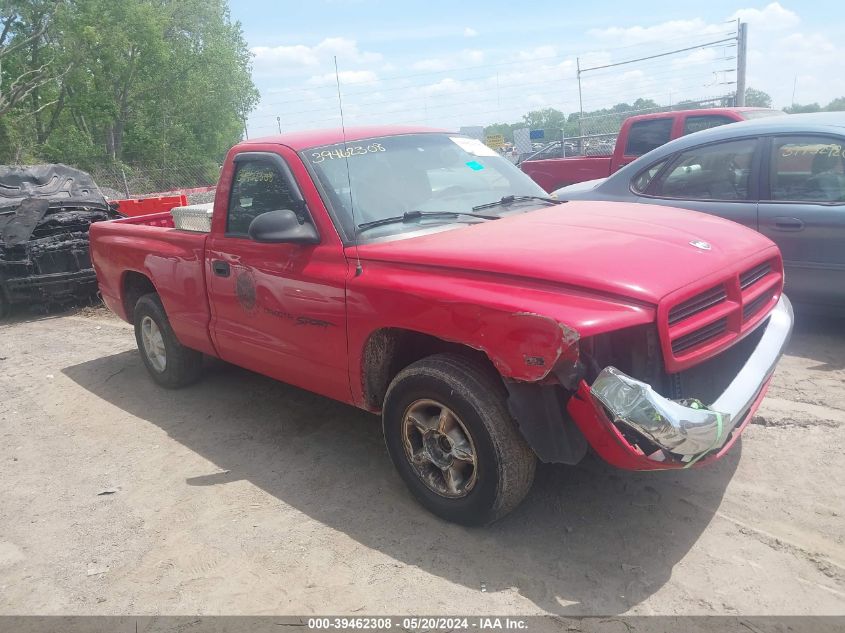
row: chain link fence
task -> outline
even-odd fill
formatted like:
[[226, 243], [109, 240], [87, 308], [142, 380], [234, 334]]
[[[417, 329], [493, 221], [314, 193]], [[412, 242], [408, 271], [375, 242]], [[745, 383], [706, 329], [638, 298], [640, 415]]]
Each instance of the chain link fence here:
[[619, 132], [624, 121], [633, 116], [681, 110], [731, 106], [734, 102], [732, 95], [696, 100], [684, 100], [671, 105], [604, 113], [596, 115], [578, 117], [577, 126], [578, 133], [574, 136], [570, 135], [563, 140], [563, 151], [567, 151], [567, 155], [605, 155], [613, 153]]
[[216, 186], [220, 171], [220, 165], [177, 165], [166, 167], [152, 167], [137, 165], [102, 165], [89, 170], [105, 196], [110, 199], [137, 198], [149, 197], [188, 190], [212, 187]]

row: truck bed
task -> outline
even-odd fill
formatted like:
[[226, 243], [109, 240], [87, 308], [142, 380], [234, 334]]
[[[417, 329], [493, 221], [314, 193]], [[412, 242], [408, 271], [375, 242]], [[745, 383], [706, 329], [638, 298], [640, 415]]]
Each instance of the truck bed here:
[[215, 353], [209, 334], [210, 310], [206, 292], [205, 249], [208, 234], [173, 229], [173, 220], [169, 211], [155, 214], [125, 218], [92, 225], [90, 236], [91, 259], [97, 274], [103, 299], [110, 309], [130, 323], [133, 317], [121, 302], [120, 297], [128, 295], [121, 290], [136, 284], [136, 292], [152, 291], [141, 276], [153, 281], [154, 291], [158, 292], [176, 335], [185, 345], [207, 353]]
[[579, 182], [608, 177], [611, 171], [612, 155], [605, 156], [579, 156], [533, 160], [521, 162], [520, 169], [547, 191], [551, 193], [558, 188]]
[[127, 217], [115, 221], [116, 223], [157, 227], [170, 228], [174, 228], [174, 224], [172, 216], [168, 210], [163, 212]]

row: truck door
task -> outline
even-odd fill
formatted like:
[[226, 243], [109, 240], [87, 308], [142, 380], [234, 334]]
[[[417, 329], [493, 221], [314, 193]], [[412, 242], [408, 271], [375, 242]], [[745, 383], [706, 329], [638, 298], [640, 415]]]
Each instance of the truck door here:
[[[213, 229], [206, 246], [206, 275], [212, 314], [211, 332], [220, 357], [232, 363], [339, 400], [349, 400], [345, 312], [345, 287], [346, 261], [341, 247], [322, 236], [320, 244], [259, 243], [250, 239], [247, 232], [251, 221], [264, 212], [285, 209], [293, 210], [301, 222], [315, 222], [287, 160], [275, 152], [244, 152], [235, 157], [233, 175], [225, 206], [217, 202]], [[218, 217], [222, 206], [226, 217]], [[298, 160], [291, 151], [289, 160]]]
[[769, 144], [759, 207], [759, 230], [779, 246], [784, 260], [787, 295], [795, 302], [845, 308], [845, 138], [831, 135], [785, 135], [767, 140]]

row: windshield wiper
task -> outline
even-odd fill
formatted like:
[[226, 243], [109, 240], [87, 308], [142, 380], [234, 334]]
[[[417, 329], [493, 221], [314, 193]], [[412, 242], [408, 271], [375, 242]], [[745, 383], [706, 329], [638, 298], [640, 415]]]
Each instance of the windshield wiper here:
[[362, 230], [395, 223], [401, 223], [410, 222], [424, 218], [456, 218], [460, 216], [467, 216], [480, 219], [500, 219], [499, 216], [485, 215], [480, 215], [475, 213], [465, 212], [439, 211], [425, 211], [414, 210], [406, 212], [400, 216], [393, 216], [359, 224], [358, 228]]
[[534, 200], [544, 202], [551, 204], [560, 204], [566, 201], [560, 200], [554, 198], [529, 195], [509, 195], [503, 197], [497, 201], [483, 204], [472, 207], [473, 211], [475, 211], [498, 206], [506, 206], [515, 202], [526, 201], [532, 201]]

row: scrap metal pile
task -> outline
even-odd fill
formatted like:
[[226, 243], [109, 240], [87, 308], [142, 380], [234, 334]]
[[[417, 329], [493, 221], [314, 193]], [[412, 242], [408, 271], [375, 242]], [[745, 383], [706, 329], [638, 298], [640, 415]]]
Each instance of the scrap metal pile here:
[[4, 315], [12, 304], [48, 305], [87, 300], [97, 293], [97, 282], [89, 255], [88, 232], [91, 223], [120, 217], [107, 201], [89, 174], [67, 166], [55, 164], [30, 166], [0, 166], [0, 316]]

